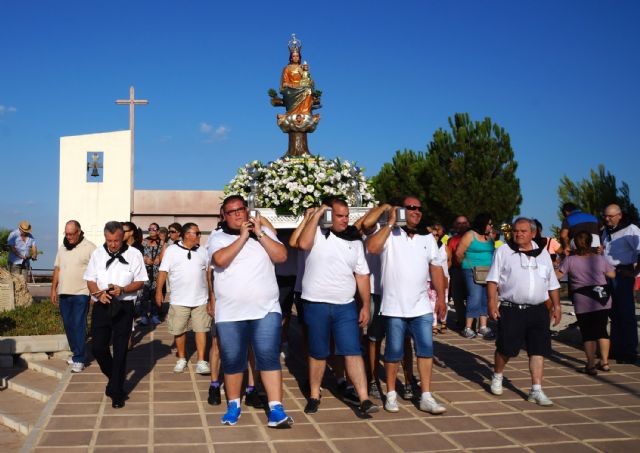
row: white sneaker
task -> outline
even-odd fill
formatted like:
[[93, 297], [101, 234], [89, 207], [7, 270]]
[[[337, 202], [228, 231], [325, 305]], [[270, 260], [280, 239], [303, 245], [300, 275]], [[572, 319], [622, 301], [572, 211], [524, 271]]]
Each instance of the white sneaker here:
[[203, 360], [197, 362], [196, 368], [195, 372], [198, 374], [210, 374], [211, 370], [208, 362]]
[[445, 412], [446, 408], [442, 405], [437, 402], [433, 397], [427, 397], [429, 398], [422, 397], [420, 401], [420, 410], [426, 412], [433, 414], [441, 414]]
[[492, 376], [491, 384], [490, 389], [492, 394], [495, 395], [502, 395], [503, 391], [502, 383], [503, 379], [499, 377]]
[[183, 358], [179, 358], [177, 361], [175, 366], [173, 370], [174, 373], [180, 373], [184, 372], [184, 371], [187, 366], [187, 360]]
[[552, 406], [553, 402], [546, 396], [542, 390], [536, 391], [530, 391], [528, 396], [527, 401], [535, 403], [541, 406]]
[[71, 370], [72, 373], [79, 373], [83, 371], [85, 367], [85, 366], [83, 363], [79, 362], [73, 362]]
[[386, 400], [384, 405], [384, 409], [389, 412], [394, 412], [394, 413], [399, 411], [399, 408], [397, 402], [397, 394], [394, 390], [393, 392], [388, 392], [386, 395]]
[[138, 324], [144, 326], [148, 325], [149, 321], [147, 317], [145, 316], [143, 316], [139, 318]]
[[161, 321], [157, 315], [155, 315], [151, 317], [151, 321], [153, 325], [158, 325], [162, 322]]

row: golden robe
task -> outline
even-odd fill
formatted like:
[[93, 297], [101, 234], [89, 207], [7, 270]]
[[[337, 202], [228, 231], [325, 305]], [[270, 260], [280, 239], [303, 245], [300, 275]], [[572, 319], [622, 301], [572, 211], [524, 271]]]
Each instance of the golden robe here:
[[289, 64], [283, 69], [281, 80], [280, 91], [283, 96], [284, 102], [287, 110], [286, 115], [299, 114], [310, 115], [312, 103], [312, 89], [309, 87], [301, 87], [300, 82], [303, 76], [303, 70], [299, 64]]

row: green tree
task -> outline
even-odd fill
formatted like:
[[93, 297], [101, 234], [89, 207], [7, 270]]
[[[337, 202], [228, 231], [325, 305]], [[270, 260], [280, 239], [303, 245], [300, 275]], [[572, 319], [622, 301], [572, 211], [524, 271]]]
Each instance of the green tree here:
[[467, 113], [456, 113], [454, 117], [448, 119], [451, 131], [439, 129], [434, 133], [432, 142], [428, 146], [423, 183], [428, 185], [428, 207], [438, 219], [448, 225], [459, 215], [463, 214], [471, 218], [482, 211], [491, 213], [494, 223], [510, 222], [519, 212], [519, 207], [522, 201], [519, 180], [516, 176], [517, 163], [510, 142], [510, 136], [504, 129], [487, 118], [482, 121], [471, 121]]
[[596, 170], [592, 169], [588, 178], [575, 182], [570, 179], [565, 175], [561, 178], [558, 189], [559, 203], [558, 217], [562, 222], [563, 218], [561, 210], [562, 205], [567, 202], [572, 202], [584, 211], [598, 216], [608, 204], [614, 203], [619, 205], [623, 212], [632, 223], [639, 224], [640, 216], [637, 207], [631, 202], [628, 184], [623, 181], [618, 187], [616, 177], [605, 169], [604, 165], [600, 164]]
[[9, 234], [10, 234], [11, 230], [1, 227], [0, 228], [0, 267], [8, 267], [8, 247], [7, 243]]
[[376, 197], [380, 201], [385, 202], [397, 197], [407, 194], [411, 194], [416, 196], [425, 203], [427, 198], [426, 193], [427, 188], [423, 183], [423, 176], [425, 172], [425, 165], [426, 161], [424, 153], [405, 149], [404, 151], [396, 151], [391, 163], [385, 163], [379, 173], [372, 178], [372, 183]]

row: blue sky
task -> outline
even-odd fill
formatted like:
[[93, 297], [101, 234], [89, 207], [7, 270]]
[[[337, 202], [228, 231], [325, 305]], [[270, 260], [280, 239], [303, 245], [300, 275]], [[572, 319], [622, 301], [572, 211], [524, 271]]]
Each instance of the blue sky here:
[[523, 195], [522, 214], [539, 217], [546, 226], [556, 223], [557, 187], [562, 174], [579, 180], [600, 163], [631, 187], [632, 200], [640, 206], [640, 183], [637, 177], [640, 146], [636, 120], [640, 97], [640, 3], [632, 1], [520, 1], [306, 2], [290, 7], [282, 3], [253, 2], [157, 1], [64, 2], [4, 0], [0, 6], [0, 147], [5, 195], [0, 201], [0, 226], [14, 228], [21, 219], [29, 219], [45, 253], [40, 264], [52, 264], [56, 244], [59, 136], [128, 129], [128, 109], [113, 102], [128, 97], [128, 88], [133, 83], [138, 98], [149, 99], [150, 105], [136, 108], [136, 189], [221, 189], [244, 163], [252, 159], [273, 160], [285, 152], [288, 138], [275, 125], [276, 110], [268, 103], [267, 90], [278, 85], [280, 73], [288, 58], [287, 41], [293, 31], [304, 41], [302, 53], [323, 96], [322, 121], [308, 142], [312, 153], [355, 160], [373, 177], [398, 149], [425, 150], [436, 128], [447, 127], [447, 118], [457, 112], [469, 112], [473, 120], [489, 116], [511, 135]]

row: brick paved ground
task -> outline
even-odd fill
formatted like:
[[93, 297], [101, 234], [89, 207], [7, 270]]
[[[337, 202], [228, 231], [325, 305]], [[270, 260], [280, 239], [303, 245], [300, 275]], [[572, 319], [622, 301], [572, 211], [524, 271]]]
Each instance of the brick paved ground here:
[[303, 371], [300, 362], [287, 359], [284, 372], [285, 406], [296, 422], [291, 430], [271, 430], [265, 427], [266, 416], [263, 411], [243, 407], [243, 415], [236, 427], [221, 426], [219, 420], [225, 405], [213, 407], [206, 404], [208, 377], [194, 374], [195, 357], [191, 357], [189, 372], [174, 375], [175, 352], [172, 348], [172, 340], [164, 324], [153, 330], [147, 329], [129, 359], [128, 387], [131, 393], [124, 409], [114, 410], [103, 393], [105, 380], [95, 363], [82, 373], [71, 376], [53, 411], [31, 438], [36, 452], [130, 451], [249, 452], [367, 452], [462, 450], [537, 451], [640, 451], [640, 366], [612, 364], [612, 372], [592, 377], [577, 373], [576, 368], [583, 366], [583, 353], [574, 347], [554, 341], [554, 356], [546, 363], [544, 389], [556, 404], [550, 408], [541, 408], [524, 400], [530, 383], [525, 355], [509, 363], [505, 372], [506, 386], [503, 396], [495, 397], [488, 392], [493, 345], [480, 339], [467, 340], [452, 332], [437, 337], [436, 354], [448, 364], [447, 368], [435, 368], [433, 389], [437, 398], [447, 404], [446, 415], [435, 416], [421, 412], [411, 403], [401, 400], [400, 413], [392, 414], [383, 411], [368, 418], [359, 418], [351, 408], [325, 390], [320, 411], [311, 417], [302, 412], [305, 402], [295, 376]]

